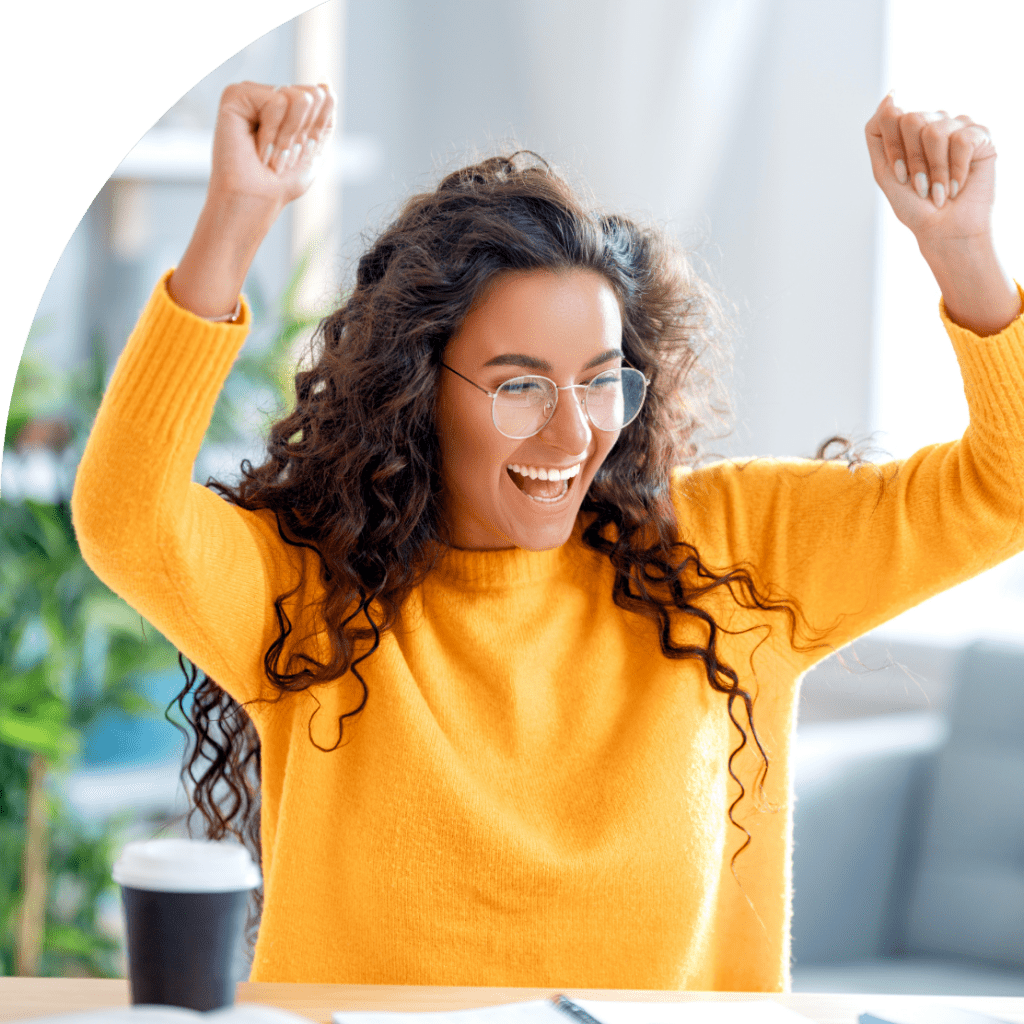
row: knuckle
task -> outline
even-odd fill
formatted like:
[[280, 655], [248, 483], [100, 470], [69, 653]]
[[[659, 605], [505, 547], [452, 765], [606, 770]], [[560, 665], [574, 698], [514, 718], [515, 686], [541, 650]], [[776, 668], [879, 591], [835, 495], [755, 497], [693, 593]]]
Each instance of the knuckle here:
[[898, 119], [902, 128], [904, 125], [911, 126], [921, 126], [927, 122], [922, 112], [914, 111], [902, 113]]

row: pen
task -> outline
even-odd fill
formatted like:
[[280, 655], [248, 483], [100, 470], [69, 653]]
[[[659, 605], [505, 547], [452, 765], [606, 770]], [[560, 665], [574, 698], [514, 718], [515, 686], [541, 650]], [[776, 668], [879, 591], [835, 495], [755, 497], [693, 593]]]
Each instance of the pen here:
[[561, 994], [550, 996], [551, 1001], [555, 1007], [575, 1020], [577, 1024], [602, 1024], [600, 1022], [579, 1005]]

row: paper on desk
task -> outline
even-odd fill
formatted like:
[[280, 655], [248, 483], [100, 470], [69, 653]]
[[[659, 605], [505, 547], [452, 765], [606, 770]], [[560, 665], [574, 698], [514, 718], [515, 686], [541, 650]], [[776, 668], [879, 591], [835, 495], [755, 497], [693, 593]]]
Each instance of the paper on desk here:
[[906, 1001], [895, 1003], [891, 1000], [887, 1002], [876, 997], [872, 997], [864, 1001], [870, 1004], [870, 1012], [862, 1013], [858, 1018], [859, 1024], [1008, 1024], [1005, 1021], [974, 1011], [933, 1001], [907, 1005]]
[[727, 1001], [657, 1002], [648, 1003], [586, 1000], [574, 1000], [604, 1024], [811, 1024], [810, 1019], [778, 1003], [768, 999]]
[[[809, 1024], [809, 1019], [771, 1000], [652, 1002], [638, 1002], [574, 999], [578, 1004], [602, 1024]], [[333, 1014], [334, 1024], [569, 1024], [569, 1018], [545, 999], [463, 1010], [419, 1012], [340, 1011]]]

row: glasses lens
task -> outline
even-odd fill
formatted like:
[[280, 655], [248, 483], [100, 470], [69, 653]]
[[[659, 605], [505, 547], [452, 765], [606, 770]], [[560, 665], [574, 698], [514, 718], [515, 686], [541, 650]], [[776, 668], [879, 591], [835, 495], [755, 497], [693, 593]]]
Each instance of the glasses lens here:
[[507, 381], [499, 387], [494, 399], [493, 416], [495, 425], [500, 432], [511, 438], [525, 438], [537, 433], [547, 421], [555, 405], [556, 394], [550, 381], [542, 377], [524, 376]]
[[646, 391], [646, 382], [642, 373], [635, 369], [623, 367], [602, 373], [591, 381], [585, 393], [587, 411], [594, 424], [600, 429], [610, 431], [621, 429], [635, 418], [643, 405]]

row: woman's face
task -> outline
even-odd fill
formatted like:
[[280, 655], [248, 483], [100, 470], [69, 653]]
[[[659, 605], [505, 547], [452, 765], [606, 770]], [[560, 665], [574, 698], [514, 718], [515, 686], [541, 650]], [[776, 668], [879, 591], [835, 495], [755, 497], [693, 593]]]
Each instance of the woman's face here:
[[[596, 472], [620, 435], [595, 428], [582, 409], [582, 389], [560, 392], [553, 417], [536, 435], [523, 439], [506, 438], [493, 424], [491, 398], [457, 375], [442, 367], [437, 404], [437, 429], [440, 442], [445, 509], [452, 529], [454, 547], [466, 549], [496, 549], [514, 547], [541, 550], [562, 546], [570, 537], [580, 505]], [[537, 270], [502, 274], [476, 305], [445, 348], [444, 363], [492, 394], [510, 378], [532, 373], [550, 378], [559, 386], [586, 383], [602, 371], [622, 365], [622, 318], [616, 295], [607, 279], [594, 271], [578, 270], [563, 273]], [[580, 464], [564, 496], [545, 501], [522, 490], [561, 490], [561, 486], [527, 478], [508, 467], [564, 470]]]

